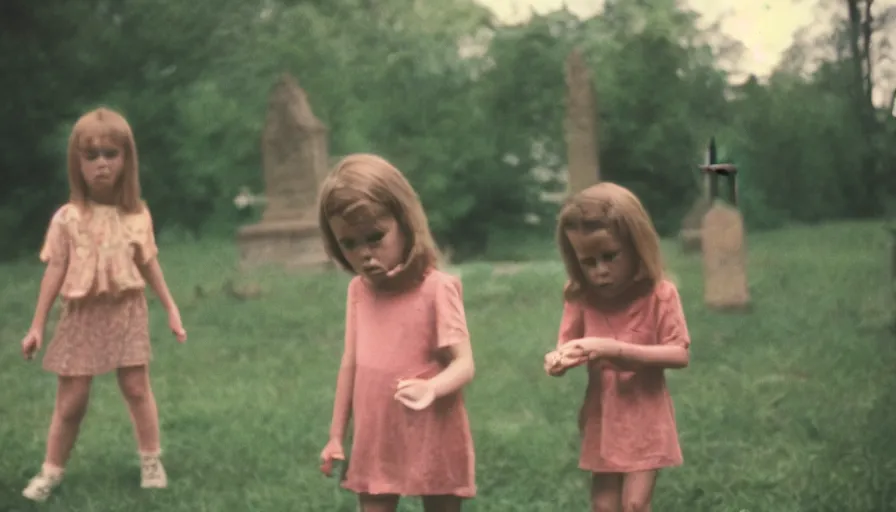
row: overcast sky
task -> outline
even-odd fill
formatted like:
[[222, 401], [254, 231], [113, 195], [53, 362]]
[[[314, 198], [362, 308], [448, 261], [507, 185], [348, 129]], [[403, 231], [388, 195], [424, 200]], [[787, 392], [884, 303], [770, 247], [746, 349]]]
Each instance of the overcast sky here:
[[[687, 4], [709, 22], [717, 20], [721, 15], [727, 15], [722, 25], [723, 32], [744, 44], [746, 48], [740, 67], [745, 72], [765, 76], [777, 63], [781, 54], [790, 45], [794, 31], [814, 21], [813, 10], [818, 0], [686, 0]], [[537, 12], [551, 11], [562, 6], [562, 0], [475, 0], [479, 3], [491, 9], [501, 18], [510, 22], [519, 21], [527, 16], [533, 7]], [[602, 0], [565, 0], [570, 10], [580, 15], [593, 15], [602, 5]], [[896, 0], [877, 0], [876, 5], [896, 5]]]

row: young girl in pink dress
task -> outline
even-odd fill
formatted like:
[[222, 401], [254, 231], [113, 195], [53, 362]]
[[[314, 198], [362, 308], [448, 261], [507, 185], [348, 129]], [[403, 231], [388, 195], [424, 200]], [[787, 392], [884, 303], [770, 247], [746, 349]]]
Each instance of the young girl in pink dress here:
[[558, 241], [569, 278], [564, 294], [565, 299], [557, 349], [545, 355], [545, 370], [549, 375], [560, 376], [570, 368], [588, 363], [588, 384], [579, 418], [582, 439], [579, 467], [592, 473], [591, 499], [593, 511], [624, 512], [649, 511], [658, 469], [681, 465], [683, 461], [678, 439], [672, 401], [665, 383], [664, 369], [688, 366], [690, 338], [676, 286], [664, 277], [658, 237], [650, 218], [638, 199], [627, 189], [605, 181], [575, 195], [562, 206], [557, 229]]
[[419, 198], [403, 175], [383, 158], [367, 154], [355, 154], [342, 160], [321, 186], [319, 221], [328, 254], [346, 271], [355, 275], [348, 286], [344, 350], [338, 376], [329, 440], [321, 454], [322, 470], [329, 475], [334, 460], [344, 460], [343, 439], [350, 418], [353, 422], [352, 458], [342, 486], [358, 494], [362, 512], [395, 512], [400, 496], [422, 496], [425, 511], [460, 512], [462, 499], [475, 497], [473, 442], [461, 389], [473, 379], [474, 365], [459, 279], [437, 269], [437, 251]]
[[145, 284], [150, 283], [168, 313], [169, 325], [181, 343], [186, 339], [179, 312], [169, 292], [159, 264], [150, 213], [140, 198], [137, 153], [132, 131], [126, 120], [117, 113], [101, 107], [82, 116], [74, 126], [68, 145], [69, 202], [54, 213], [39, 257], [46, 265], [32, 324], [21, 344], [24, 357], [30, 360], [41, 349], [47, 316], [58, 295], [63, 299], [63, 311], [43, 361], [43, 368], [58, 375], [57, 393], [42, 468], [22, 492], [27, 499], [44, 502], [59, 483], [86, 411], [92, 377], [115, 371], [135, 429], [141, 463], [141, 485], [145, 488], [165, 488], [168, 480], [160, 459], [158, 412], [150, 385], [148, 367], [151, 356]]

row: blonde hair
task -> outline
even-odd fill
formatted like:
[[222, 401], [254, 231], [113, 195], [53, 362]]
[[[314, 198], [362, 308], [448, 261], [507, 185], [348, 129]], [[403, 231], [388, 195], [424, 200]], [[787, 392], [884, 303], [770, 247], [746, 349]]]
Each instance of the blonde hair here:
[[70, 202], [82, 209], [86, 208], [89, 195], [89, 190], [81, 169], [81, 155], [83, 151], [95, 147], [102, 139], [107, 139], [122, 150], [124, 159], [123, 170], [116, 187], [115, 196], [117, 207], [128, 213], [140, 213], [144, 207], [142, 200], [138, 174], [138, 159], [135, 141], [131, 127], [122, 115], [110, 109], [102, 107], [84, 114], [75, 124], [68, 142], [68, 173], [70, 188]]
[[399, 281], [421, 279], [429, 269], [438, 266], [441, 257], [429, 228], [428, 221], [418, 196], [403, 174], [388, 161], [376, 155], [360, 153], [347, 156], [340, 160], [322, 184], [319, 197], [319, 223], [326, 252], [341, 268], [350, 273], [354, 271], [344, 255], [328, 221], [333, 217], [343, 217], [375, 221], [389, 215], [394, 217], [404, 235], [407, 246], [404, 254], [403, 267], [396, 277]]
[[637, 197], [626, 188], [609, 182], [602, 182], [569, 197], [562, 206], [559, 216], [556, 233], [559, 249], [570, 280], [563, 294], [567, 300], [578, 300], [583, 298], [587, 290], [588, 282], [567, 235], [568, 230], [594, 231], [608, 229], [633, 251], [637, 259], [635, 281], [647, 281], [654, 284], [660, 281], [664, 275], [663, 264], [657, 232], [647, 212]]

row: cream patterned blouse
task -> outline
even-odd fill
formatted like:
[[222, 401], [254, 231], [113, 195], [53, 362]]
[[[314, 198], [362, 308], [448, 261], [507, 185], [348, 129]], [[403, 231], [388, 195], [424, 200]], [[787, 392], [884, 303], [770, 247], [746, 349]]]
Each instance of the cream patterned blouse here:
[[69, 203], [59, 208], [52, 218], [40, 256], [42, 262], [61, 261], [67, 268], [61, 291], [62, 298], [75, 299], [104, 294], [116, 295], [125, 290], [144, 288], [146, 283], [137, 265], [147, 263], [157, 256], [158, 250], [155, 242], [150, 211], [145, 207], [141, 213], [132, 214], [124, 213], [114, 206], [89, 203], [87, 210], [80, 210], [75, 204]]

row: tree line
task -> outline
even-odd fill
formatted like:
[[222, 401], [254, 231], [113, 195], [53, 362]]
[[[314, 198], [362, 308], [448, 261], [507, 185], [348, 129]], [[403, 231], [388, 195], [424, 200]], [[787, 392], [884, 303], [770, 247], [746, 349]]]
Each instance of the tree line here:
[[715, 135], [724, 160], [738, 165], [742, 207], [749, 229], [772, 228], [787, 223], [885, 215], [896, 208], [896, 128], [892, 99], [874, 104], [872, 91], [880, 89], [895, 9], [871, 8], [872, 1], [818, 2], [823, 35], [797, 39], [769, 79], [732, 82], [729, 69], [741, 50], [715, 27], [700, 28], [697, 16], [676, 0], [608, 0], [601, 14], [582, 20], [563, 10], [536, 16], [523, 25], [503, 26], [473, 0], [410, 2], [395, 0], [61, 0], [51, 3], [8, 0], [0, 8], [0, 49], [5, 136], [0, 139], [0, 167], [5, 177], [0, 196], [0, 258], [35, 253], [54, 209], [67, 198], [64, 151], [72, 123], [83, 111], [104, 104], [122, 111], [134, 127], [140, 155], [143, 188], [160, 230], [192, 236], [232, 234], [237, 225], [252, 221], [259, 213], [235, 209], [233, 199], [242, 187], [263, 191], [260, 142], [268, 94], [281, 72], [292, 73], [308, 94], [315, 113], [329, 127], [329, 145], [334, 156], [357, 151], [378, 152], [398, 164], [420, 192], [438, 240], [461, 258], [482, 254], [493, 246], [540, 229], [526, 224], [527, 213], [553, 219], [555, 207], [541, 200], [543, 193], [560, 191], [565, 160], [563, 63], [572, 48], [579, 47], [590, 66], [597, 98], [602, 177], [630, 187], [646, 202], [662, 234], [673, 234], [700, 192], [698, 171], [708, 139]]

